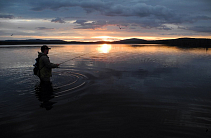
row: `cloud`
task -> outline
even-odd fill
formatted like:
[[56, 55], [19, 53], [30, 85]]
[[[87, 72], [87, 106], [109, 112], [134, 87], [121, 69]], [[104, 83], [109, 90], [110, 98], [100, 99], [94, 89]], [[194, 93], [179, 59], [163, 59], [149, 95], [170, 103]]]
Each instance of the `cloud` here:
[[34, 29], [41, 30], [54, 30], [54, 28], [50, 28], [42, 27], [38, 27]]
[[[199, 14], [196, 16], [177, 12], [177, 11], [163, 5], [153, 5], [147, 4], [142, 1], [138, 1], [134, 0], [134, 4], [130, 4], [125, 2], [120, 3], [120, 2], [111, 1], [107, 0], [106, 2], [104, 1], [88, 0], [90, 1], [80, 0], [65, 1], [60, 0], [42, 1], [37, 0], [39, 1], [33, 4], [32, 10], [37, 11], [50, 10], [48, 9], [55, 11], [63, 11], [72, 9], [72, 7], [75, 7], [83, 9], [87, 13], [99, 13], [102, 15], [97, 17], [99, 17], [99, 18], [106, 17], [104, 16], [113, 18], [116, 17], [119, 21], [122, 17], [128, 20], [129, 24], [131, 24], [134, 19], [138, 19], [140, 20], [138, 26], [140, 26], [144, 28], [153, 28], [165, 30], [171, 30], [171, 28], [166, 27], [165, 24], [175, 24], [190, 23], [192, 24], [200, 20], [211, 20], [211, 17], [204, 15], [199, 15]], [[74, 22], [79, 25], [74, 29], [95, 29], [103, 27], [107, 25], [111, 24], [111, 19], [108, 19], [107, 23], [102, 23], [98, 21], [88, 22]], [[60, 18], [56, 18], [50, 22], [65, 23], [65, 21]], [[91, 16], [92, 19], [96, 21], [96, 17]], [[137, 24], [136, 20], [134, 23]], [[143, 1], [146, 2], [148, 1]]]
[[188, 30], [192, 30], [193, 31], [207, 33], [211, 33], [211, 26], [196, 26], [192, 27], [189, 27]]
[[6, 18], [11, 19], [16, 18], [12, 15], [0, 15], [0, 18]]
[[87, 22], [89, 21], [86, 20], [76, 20], [74, 23], [78, 24], [83, 25]]
[[142, 19], [137, 18], [136, 20], [133, 19], [125, 21], [126, 22], [122, 21], [116, 22], [111, 23], [109, 20], [108, 24], [119, 24], [119, 25], [127, 27], [130, 26], [129, 28], [133, 27], [131, 28], [135, 29], [133, 28], [136, 27], [134, 28], [139, 27], [146, 29], [150, 29], [165, 30], [172, 30], [172, 28], [167, 26], [165, 23], [159, 20], [156, 20], [152, 18], [140, 18]]
[[51, 2], [45, 1], [39, 1], [33, 4], [33, 8], [31, 8], [32, 10], [37, 11], [41, 11], [49, 9], [54, 10], [58, 10], [62, 8], [71, 7], [75, 7], [77, 6], [82, 8], [88, 13], [96, 11], [100, 12], [104, 15], [109, 16], [136, 16], [143, 17], [153, 15], [161, 17], [164, 16], [164, 17], [168, 16], [168, 18], [171, 13], [172, 15], [172, 11], [164, 6], [157, 5], [155, 6], [148, 5], [144, 3], [138, 3], [134, 5], [127, 5], [119, 4], [112, 2], [94, 1], [95, 0], [85, 1], [62, 1], [52, 0]]
[[44, 0], [46, 1], [40, 0], [41, 1], [37, 0], [32, 2], [31, 3], [32, 7], [31, 10], [36, 11], [41, 11], [45, 10], [50, 9], [55, 11], [61, 9], [59, 8], [71, 7], [81, 5], [79, 4], [80, 2], [72, 0], [73, 1], [69, 1], [55, 0]]
[[201, 20], [211, 20], [211, 17], [207, 16], [202, 15], [204, 16], [197, 16], [189, 15], [183, 14], [185, 15], [181, 15], [181, 17], [179, 21], [177, 22], [180, 23], [186, 23], [184, 22], [189, 23], [194, 23]]
[[187, 27], [182, 26], [178, 26], [178, 29], [185, 30], [187, 30]]
[[[131, 25], [133, 28], [131, 29], [134, 29], [134, 26], [143, 28], [147, 29], [151, 29], [164, 30], [172, 30], [172, 28], [167, 26], [167, 25], [161, 23], [161, 22], [153, 20], [154, 19], [144, 19], [140, 20], [136, 19], [138, 20], [126, 20], [128, 21], [122, 20], [112, 20], [108, 21], [104, 20], [95, 21], [81, 20], [77, 20], [73, 23], [78, 25], [73, 29], [101, 29], [106, 26], [121, 26], [121, 28], [131, 28]], [[116, 27], [118, 28], [120, 27]]]
[[80, 7], [86, 11], [88, 13], [95, 12], [95, 11], [99, 12], [103, 15], [108, 16], [118, 16], [131, 17], [131, 16], [146, 17], [153, 16], [159, 19], [168, 21], [168, 20], [172, 21], [171, 20], [177, 21], [175, 19], [178, 15], [175, 13], [170, 9], [164, 6], [156, 5], [157, 6], [148, 5], [144, 3], [139, 3], [132, 5], [128, 5], [118, 4], [113, 2], [93, 1], [95, 0], [85, 1], [54, 1], [56, 0], [49, 2], [44, 1], [34, 4], [32, 10], [37, 11], [41, 11], [49, 9], [54, 10], [54, 11], [57, 10], [64, 8], [71, 7]]
[[51, 22], [60, 23], [67, 23], [65, 21], [58, 17], [56, 19], [52, 19]]
[[137, 3], [139, 4], [131, 5], [122, 5], [118, 4], [109, 6], [109, 7], [101, 12], [108, 16], [132, 16], [145, 17], [152, 16], [162, 18], [166, 18], [172, 16], [170, 15], [175, 15], [172, 10], [169, 9], [164, 6], [157, 5], [155, 6], [148, 5], [144, 3]]
[[[165, 23], [175, 23], [190, 22], [194, 22], [198, 20], [205, 19], [210, 19], [211, 17], [206, 16], [202, 16], [192, 17], [188, 15], [180, 14], [173, 10], [164, 6], [158, 5], [152, 5], [154, 6], [144, 3], [139, 3], [141, 2], [132, 5], [132, 4], [128, 5], [119, 3], [112, 2], [94, 1], [96, 0], [84, 1], [73, 1], [75, 0], [69, 1], [62, 1], [52, 0], [51, 2], [45, 1], [40, 1], [33, 5], [33, 6], [32, 10], [37, 11], [41, 11], [50, 9], [56, 11], [61, 9], [75, 7], [79, 7], [85, 10], [87, 13], [98, 12], [105, 16], [114, 17], [112, 16], [127, 17], [137, 17], [141, 18], [145, 17], [152, 18], [159, 20]], [[61, 19], [60, 18], [61, 22], [59, 23], [63, 23]]]
[[99, 29], [107, 25], [107, 22], [105, 21], [90, 21], [92, 22], [85, 20], [75, 20], [77, 21], [73, 22], [79, 26], [73, 29]]

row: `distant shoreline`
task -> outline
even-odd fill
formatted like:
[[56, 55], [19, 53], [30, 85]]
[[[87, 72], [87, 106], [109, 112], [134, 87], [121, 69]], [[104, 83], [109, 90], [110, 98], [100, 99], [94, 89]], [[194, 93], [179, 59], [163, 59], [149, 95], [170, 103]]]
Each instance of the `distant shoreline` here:
[[8, 40], [0, 41], [0, 45], [21, 45], [40, 44], [163, 44], [171, 46], [175, 46], [190, 47], [211, 47], [211, 39], [195, 38], [181, 38], [175, 39], [157, 40], [146, 40], [134, 38], [130, 39], [128, 39], [117, 41], [110, 42], [104, 41], [91, 42], [87, 42], [73, 41], [69, 42], [61, 40], [46, 40], [38, 39], [20, 40]]

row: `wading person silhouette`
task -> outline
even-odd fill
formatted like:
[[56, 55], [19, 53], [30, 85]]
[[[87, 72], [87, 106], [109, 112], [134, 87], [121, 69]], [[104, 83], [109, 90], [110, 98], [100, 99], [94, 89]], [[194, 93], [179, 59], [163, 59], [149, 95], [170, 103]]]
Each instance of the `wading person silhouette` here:
[[38, 62], [39, 66], [38, 75], [40, 79], [41, 82], [50, 82], [50, 78], [52, 75], [52, 68], [58, 68], [60, 64], [55, 64], [50, 62], [48, 55], [49, 51], [50, 48], [48, 46], [44, 45], [41, 48], [41, 52], [42, 53], [38, 52], [39, 64]]
[[49, 110], [53, 107], [52, 105], [56, 102], [52, 102], [50, 101], [53, 97], [54, 99], [53, 91], [52, 82], [51, 84], [50, 78], [52, 75], [52, 68], [58, 68], [60, 64], [55, 64], [50, 62], [48, 55], [49, 51], [50, 48], [48, 46], [44, 45], [41, 48], [41, 52], [38, 52], [38, 56], [37, 61], [38, 67], [37, 65], [38, 70], [37, 70], [36, 74], [40, 79], [40, 84], [36, 89], [36, 94], [38, 98], [42, 103], [41, 103], [40, 107], [45, 108], [47, 109], [45, 110]]

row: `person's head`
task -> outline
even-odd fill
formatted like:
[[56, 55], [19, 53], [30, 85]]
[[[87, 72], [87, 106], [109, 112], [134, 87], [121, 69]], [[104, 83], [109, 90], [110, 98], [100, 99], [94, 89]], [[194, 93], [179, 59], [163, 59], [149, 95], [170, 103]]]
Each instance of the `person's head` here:
[[50, 49], [52, 48], [50, 48], [46, 45], [43, 45], [41, 48], [41, 52], [45, 54], [48, 54], [49, 50]]

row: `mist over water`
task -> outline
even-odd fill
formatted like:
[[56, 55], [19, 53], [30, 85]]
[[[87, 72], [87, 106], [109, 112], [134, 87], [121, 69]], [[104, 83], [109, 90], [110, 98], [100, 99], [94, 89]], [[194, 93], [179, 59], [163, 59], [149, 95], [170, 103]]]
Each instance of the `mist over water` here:
[[[37, 53], [40, 49], [40, 45], [28, 46], [0, 46], [0, 82], [0, 129], [2, 137], [106, 137], [190, 137], [194, 138], [211, 136], [211, 92], [211, 74], [210, 70], [211, 66], [211, 50], [201, 48], [189, 49], [183, 49], [175, 47], [170, 47], [162, 45], [115, 45], [103, 44], [101, 45], [48, 45], [52, 48], [49, 53], [50, 61], [54, 63], [61, 63], [65, 61], [58, 69], [53, 69], [52, 85], [53, 93], [42, 94], [38, 78], [33, 75], [33, 66]], [[47, 99], [48, 103], [42, 102]]]

